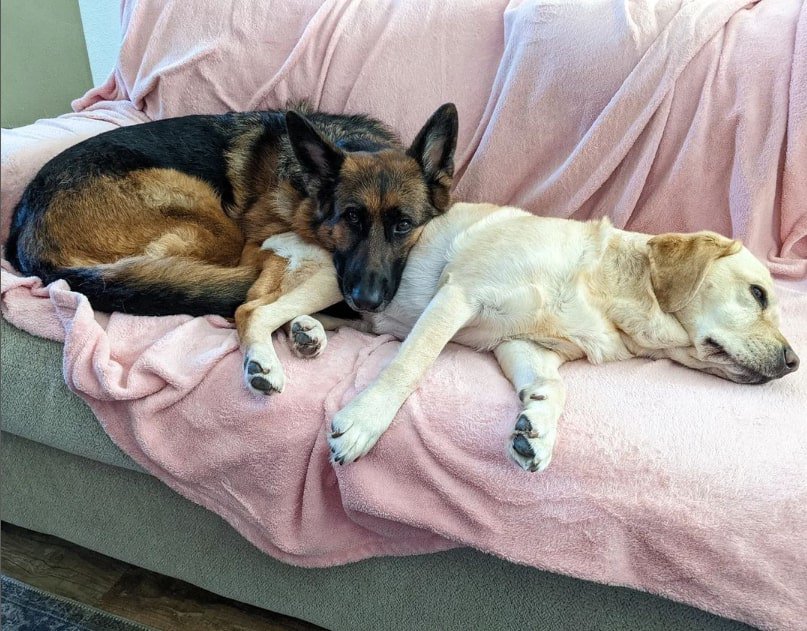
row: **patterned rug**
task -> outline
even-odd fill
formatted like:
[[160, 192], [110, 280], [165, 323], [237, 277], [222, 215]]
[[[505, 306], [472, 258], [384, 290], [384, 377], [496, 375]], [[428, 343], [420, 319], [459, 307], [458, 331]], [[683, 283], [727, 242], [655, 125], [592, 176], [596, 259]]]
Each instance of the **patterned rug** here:
[[72, 600], [48, 593], [6, 576], [2, 575], [0, 579], [0, 625], [3, 631], [153, 631], [151, 628], [126, 620]]

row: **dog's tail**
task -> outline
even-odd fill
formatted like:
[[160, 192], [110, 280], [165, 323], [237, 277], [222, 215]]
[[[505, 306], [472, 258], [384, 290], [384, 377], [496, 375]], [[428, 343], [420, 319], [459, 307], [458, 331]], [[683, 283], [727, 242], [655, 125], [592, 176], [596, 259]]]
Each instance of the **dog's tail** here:
[[57, 279], [65, 279], [72, 289], [87, 296], [94, 309], [106, 312], [118, 311], [130, 314], [155, 316], [181, 314], [196, 316], [214, 314], [229, 317], [233, 315], [237, 307], [245, 301], [248, 289], [258, 276], [258, 270], [248, 267], [225, 267], [185, 257], [173, 256], [158, 258], [147, 256], [134, 256], [114, 263], [94, 266], [41, 269], [35, 271], [47, 284]]

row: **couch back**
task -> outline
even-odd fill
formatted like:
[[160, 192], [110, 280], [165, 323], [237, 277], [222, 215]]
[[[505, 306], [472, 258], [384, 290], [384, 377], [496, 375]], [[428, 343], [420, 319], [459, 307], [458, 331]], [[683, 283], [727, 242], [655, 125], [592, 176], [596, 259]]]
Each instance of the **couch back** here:
[[563, 3], [543, 0], [309, 0], [262, 2], [243, 0], [125, 0], [122, 9], [124, 36], [118, 66], [109, 82], [76, 103], [79, 110], [108, 99], [129, 99], [149, 117], [283, 107], [288, 102], [304, 98], [320, 109], [337, 112], [362, 111], [385, 120], [408, 141], [441, 102], [456, 102], [460, 116], [455, 195], [462, 199], [518, 205], [541, 214], [582, 219], [609, 215], [617, 226], [648, 232], [710, 229], [742, 239], [778, 273], [801, 277], [807, 273], [807, 223], [802, 201], [807, 195], [807, 141], [807, 116], [797, 114], [807, 110], [807, 28], [796, 29], [800, 19], [807, 22], [800, 0], [773, 0], [751, 5], [745, 0]]

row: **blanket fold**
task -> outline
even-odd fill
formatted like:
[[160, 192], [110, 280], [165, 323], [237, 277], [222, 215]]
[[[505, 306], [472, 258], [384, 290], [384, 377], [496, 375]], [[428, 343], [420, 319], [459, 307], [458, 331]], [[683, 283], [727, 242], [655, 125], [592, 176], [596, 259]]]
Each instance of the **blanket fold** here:
[[[569, 394], [552, 466], [541, 475], [526, 474], [507, 459], [505, 444], [518, 408], [516, 396], [491, 356], [450, 344], [369, 456], [347, 467], [330, 466], [324, 429], [334, 412], [374, 378], [399, 347], [395, 340], [344, 330], [330, 335], [326, 354], [309, 362], [292, 356], [280, 332], [275, 342], [288, 379], [283, 395], [257, 399], [242, 386], [237, 334], [222, 318], [153, 318], [98, 314], [62, 280], [44, 288], [38, 279], [20, 277], [3, 261], [0, 309], [5, 319], [30, 333], [63, 342], [66, 383], [88, 403], [112, 439], [141, 466], [183, 495], [223, 516], [257, 547], [286, 562], [309, 567], [329, 566], [379, 555], [415, 554], [467, 545], [522, 563], [583, 578], [644, 589], [767, 629], [797, 629], [807, 617], [807, 434], [804, 430], [807, 370], [760, 387], [736, 385], [665, 362], [637, 360], [596, 367], [579, 361], [562, 367]], [[538, 0], [384, 0], [369, 6], [347, 0], [289, 3], [204, 2], [204, 9], [178, 1], [132, 0], [123, 3], [124, 39], [118, 64], [109, 80], [74, 103], [75, 113], [2, 133], [1, 240], [23, 188], [45, 161], [66, 147], [105, 130], [167, 116], [275, 107], [304, 98], [325, 111], [364, 111], [387, 121], [408, 141], [438, 104], [454, 100], [460, 113], [456, 193], [462, 199], [516, 204], [540, 214], [581, 219], [609, 215], [618, 227], [649, 232], [712, 229], [742, 240], [775, 272], [783, 311], [782, 331], [802, 354], [807, 345], [807, 10], [800, 0], [737, 0], [569, 3]]]

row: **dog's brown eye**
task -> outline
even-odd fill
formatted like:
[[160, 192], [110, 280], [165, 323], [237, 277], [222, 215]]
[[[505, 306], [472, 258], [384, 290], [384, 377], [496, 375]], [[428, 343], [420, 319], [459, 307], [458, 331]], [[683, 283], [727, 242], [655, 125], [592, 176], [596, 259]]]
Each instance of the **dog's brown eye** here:
[[407, 233], [412, 229], [413, 225], [410, 220], [405, 219], [400, 221], [394, 226], [394, 230], [395, 234], [401, 235]]
[[762, 309], [766, 309], [768, 305], [768, 299], [766, 291], [761, 287], [757, 285], [751, 285], [750, 290], [753, 296]]
[[360, 216], [358, 210], [354, 208], [348, 208], [343, 212], [343, 216], [346, 221], [351, 225], [355, 225], [359, 224], [360, 220]]

